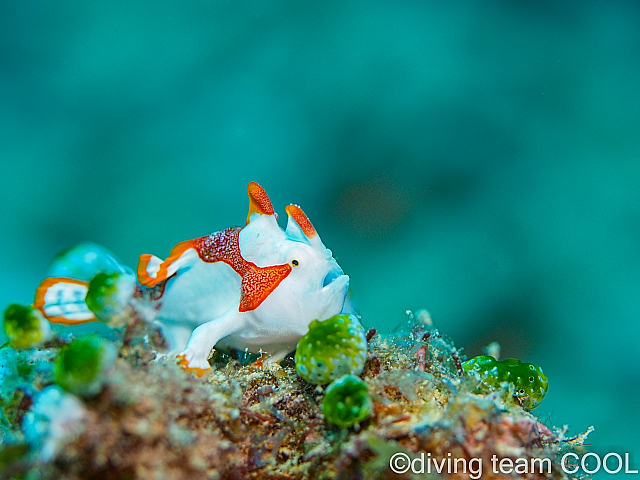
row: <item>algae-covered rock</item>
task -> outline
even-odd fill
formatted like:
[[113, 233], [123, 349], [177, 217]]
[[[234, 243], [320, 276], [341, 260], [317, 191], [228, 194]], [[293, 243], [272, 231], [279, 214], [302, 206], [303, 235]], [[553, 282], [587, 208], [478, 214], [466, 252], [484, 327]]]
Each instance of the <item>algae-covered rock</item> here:
[[326, 384], [346, 374], [358, 375], [362, 372], [367, 356], [367, 342], [364, 329], [354, 315], [346, 314], [340, 314], [323, 321], [314, 320], [310, 325], [308, 333], [302, 337], [298, 343], [295, 356], [296, 368], [300, 376], [311, 383], [318, 384]]
[[[349, 317], [319, 323], [322, 329], [312, 329], [316, 346], [336, 345], [334, 332], [360, 347], [354, 350], [367, 358], [355, 366], [356, 374], [366, 362], [361, 378], [352, 374], [341, 377], [324, 389], [301, 379], [292, 361], [258, 366], [243, 363], [233, 355], [218, 358], [208, 376], [200, 378], [185, 373], [171, 357], [155, 361], [144, 322], [136, 319], [135, 303], [123, 311], [123, 328], [112, 328], [108, 338], [80, 337], [70, 342], [63, 337], [50, 341], [45, 349], [16, 350], [8, 346], [0, 350], [1, 393], [0, 438], [5, 446], [17, 446], [7, 451], [8, 469], [0, 474], [10, 477], [81, 480], [87, 478], [232, 478], [269, 479], [397, 478], [389, 463], [400, 454], [412, 459], [428, 453], [433, 462], [476, 459], [484, 465], [482, 479], [505, 478], [491, 471], [491, 459], [549, 459], [552, 473], [531, 473], [520, 478], [572, 479], [561, 470], [562, 454], [580, 451], [588, 433], [569, 437], [567, 430], [545, 425], [519, 403], [504, 396], [506, 384], [478, 389], [479, 375], [458, 367], [460, 357], [451, 339], [413, 316], [402, 330], [384, 337], [372, 331], [361, 341], [362, 328]], [[343, 360], [350, 349], [321, 348], [322, 353]], [[461, 478], [445, 472], [444, 478]]]

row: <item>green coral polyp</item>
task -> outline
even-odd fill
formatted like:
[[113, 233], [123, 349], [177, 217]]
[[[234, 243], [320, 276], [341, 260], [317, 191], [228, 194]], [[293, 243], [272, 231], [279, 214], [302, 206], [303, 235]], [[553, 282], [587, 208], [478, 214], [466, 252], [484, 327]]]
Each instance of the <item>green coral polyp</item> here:
[[318, 384], [326, 384], [346, 374], [358, 375], [362, 372], [367, 356], [367, 343], [364, 330], [355, 316], [347, 314], [340, 314], [323, 321], [315, 320], [310, 324], [308, 333], [299, 340], [295, 355], [296, 368], [300, 376], [311, 383]]
[[514, 386], [514, 396], [518, 398], [521, 405], [527, 410], [531, 410], [537, 407], [545, 397], [548, 390], [548, 381], [540, 366], [528, 363], [524, 363], [517, 359], [511, 358], [500, 361], [491, 356], [484, 355], [476, 357], [463, 363], [463, 370], [476, 372], [485, 386], [492, 390], [498, 390], [504, 381]]
[[24, 306], [13, 304], [8, 307], [4, 314], [4, 326], [5, 332], [9, 340], [9, 345], [16, 349], [27, 349], [39, 347], [50, 337], [51, 331], [50, 324], [44, 317], [39, 310], [31, 306]]
[[90, 282], [85, 300], [87, 306], [99, 320], [107, 322], [116, 315], [122, 312], [126, 305], [133, 286], [132, 280], [127, 275], [115, 272], [113, 273], [107, 273], [103, 272], [94, 276]]
[[99, 393], [102, 387], [104, 370], [108, 367], [113, 359], [111, 346], [101, 339], [94, 336], [86, 336], [78, 338], [62, 349], [55, 363], [54, 370], [54, 378], [56, 383], [65, 390], [78, 395], [88, 397]]
[[370, 397], [366, 383], [356, 376], [350, 375], [346, 375], [331, 383], [327, 388], [322, 403], [322, 410], [327, 421], [340, 427], [345, 428], [350, 427], [361, 422], [370, 416], [373, 410], [373, 403]]

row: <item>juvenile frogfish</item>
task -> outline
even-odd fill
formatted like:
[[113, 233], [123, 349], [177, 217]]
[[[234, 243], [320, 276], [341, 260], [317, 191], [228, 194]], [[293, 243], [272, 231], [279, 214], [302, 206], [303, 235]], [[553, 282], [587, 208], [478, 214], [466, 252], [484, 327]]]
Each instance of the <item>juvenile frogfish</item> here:
[[[207, 360], [213, 346], [259, 353], [268, 353], [267, 362], [277, 362], [295, 349], [298, 341], [308, 330], [309, 324], [316, 319], [325, 319], [342, 312], [346, 297], [349, 280], [322, 241], [308, 218], [299, 206], [291, 204], [286, 207], [288, 222], [285, 231], [280, 228], [271, 201], [262, 187], [254, 182], [248, 184], [249, 210], [245, 226], [227, 229], [176, 244], [166, 261], [149, 254], [140, 255], [136, 280], [129, 291], [135, 302], [152, 306], [143, 310], [155, 312], [149, 321], [158, 325], [169, 345], [168, 355], [177, 356], [184, 367], [202, 372], [211, 367]], [[51, 322], [71, 324], [95, 321], [96, 317], [84, 302], [90, 282], [62, 277], [46, 278], [37, 290], [34, 304]]]

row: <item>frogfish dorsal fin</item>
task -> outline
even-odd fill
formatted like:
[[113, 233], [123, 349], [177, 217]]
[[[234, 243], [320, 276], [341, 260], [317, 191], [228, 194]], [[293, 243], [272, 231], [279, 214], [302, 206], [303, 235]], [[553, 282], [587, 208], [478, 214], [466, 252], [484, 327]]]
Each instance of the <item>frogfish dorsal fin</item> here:
[[252, 214], [257, 213], [264, 215], [274, 215], [274, 210], [271, 202], [265, 190], [260, 185], [255, 182], [250, 182], [247, 188], [249, 199], [249, 209], [246, 224], [249, 224]]
[[285, 232], [288, 239], [299, 242], [305, 243], [319, 250], [327, 252], [328, 255], [331, 256], [330, 251], [325, 247], [315, 229], [309, 219], [303, 211], [298, 205], [292, 204], [286, 207], [285, 209], [288, 215], [288, 220], [287, 227]]
[[292, 240], [301, 241], [308, 243], [315, 237], [317, 237], [317, 232], [306, 215], [298, 205], [291, 204], [284, 208], [289, 217], [289, 220], [287, 226], [286, 233]]

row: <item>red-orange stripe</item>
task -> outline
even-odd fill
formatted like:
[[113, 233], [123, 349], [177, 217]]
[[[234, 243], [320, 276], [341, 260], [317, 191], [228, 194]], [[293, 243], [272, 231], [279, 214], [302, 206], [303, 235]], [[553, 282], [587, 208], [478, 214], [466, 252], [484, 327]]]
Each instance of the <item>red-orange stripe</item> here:
[[142, 254], [139, 258], [137, 269], [137, 275], [139, 283], [143, 285], [149, 285], [153, 283], [155, 279], [150, 276], [147, 271], [147, 267], [153, 255], [147, 254]]
[[304, 233], [309, 239], [318, 234], [306, 215], [298, 205], [292, 204], [285, 207], [286, 213], [292, 217], [298, 224], [301, 228]]
[[249, 199], [249, 210], [246, 222], [248, 225], [251, 215], [256, 212], [261, 214], [272, 215], [275, 213], [271, 202], [265, 190], [260, 185], [255, 182], [250, 182], [247, 188]]
[[139, 257], [139, 261], [137, 269], [137, 274], [139, 283], [149, 287], [153, 287], [168, 278], [168, 269], [170, 265], [178, 259], [188, 250], [194, 247], [192, 239], [187, 241], [181, 242], [172, 249], [169, 257], [161, 263], [160, 267], [155, 277], [151, 277], [148, 273], [147, 268], [152, 255], [144, 254]]

